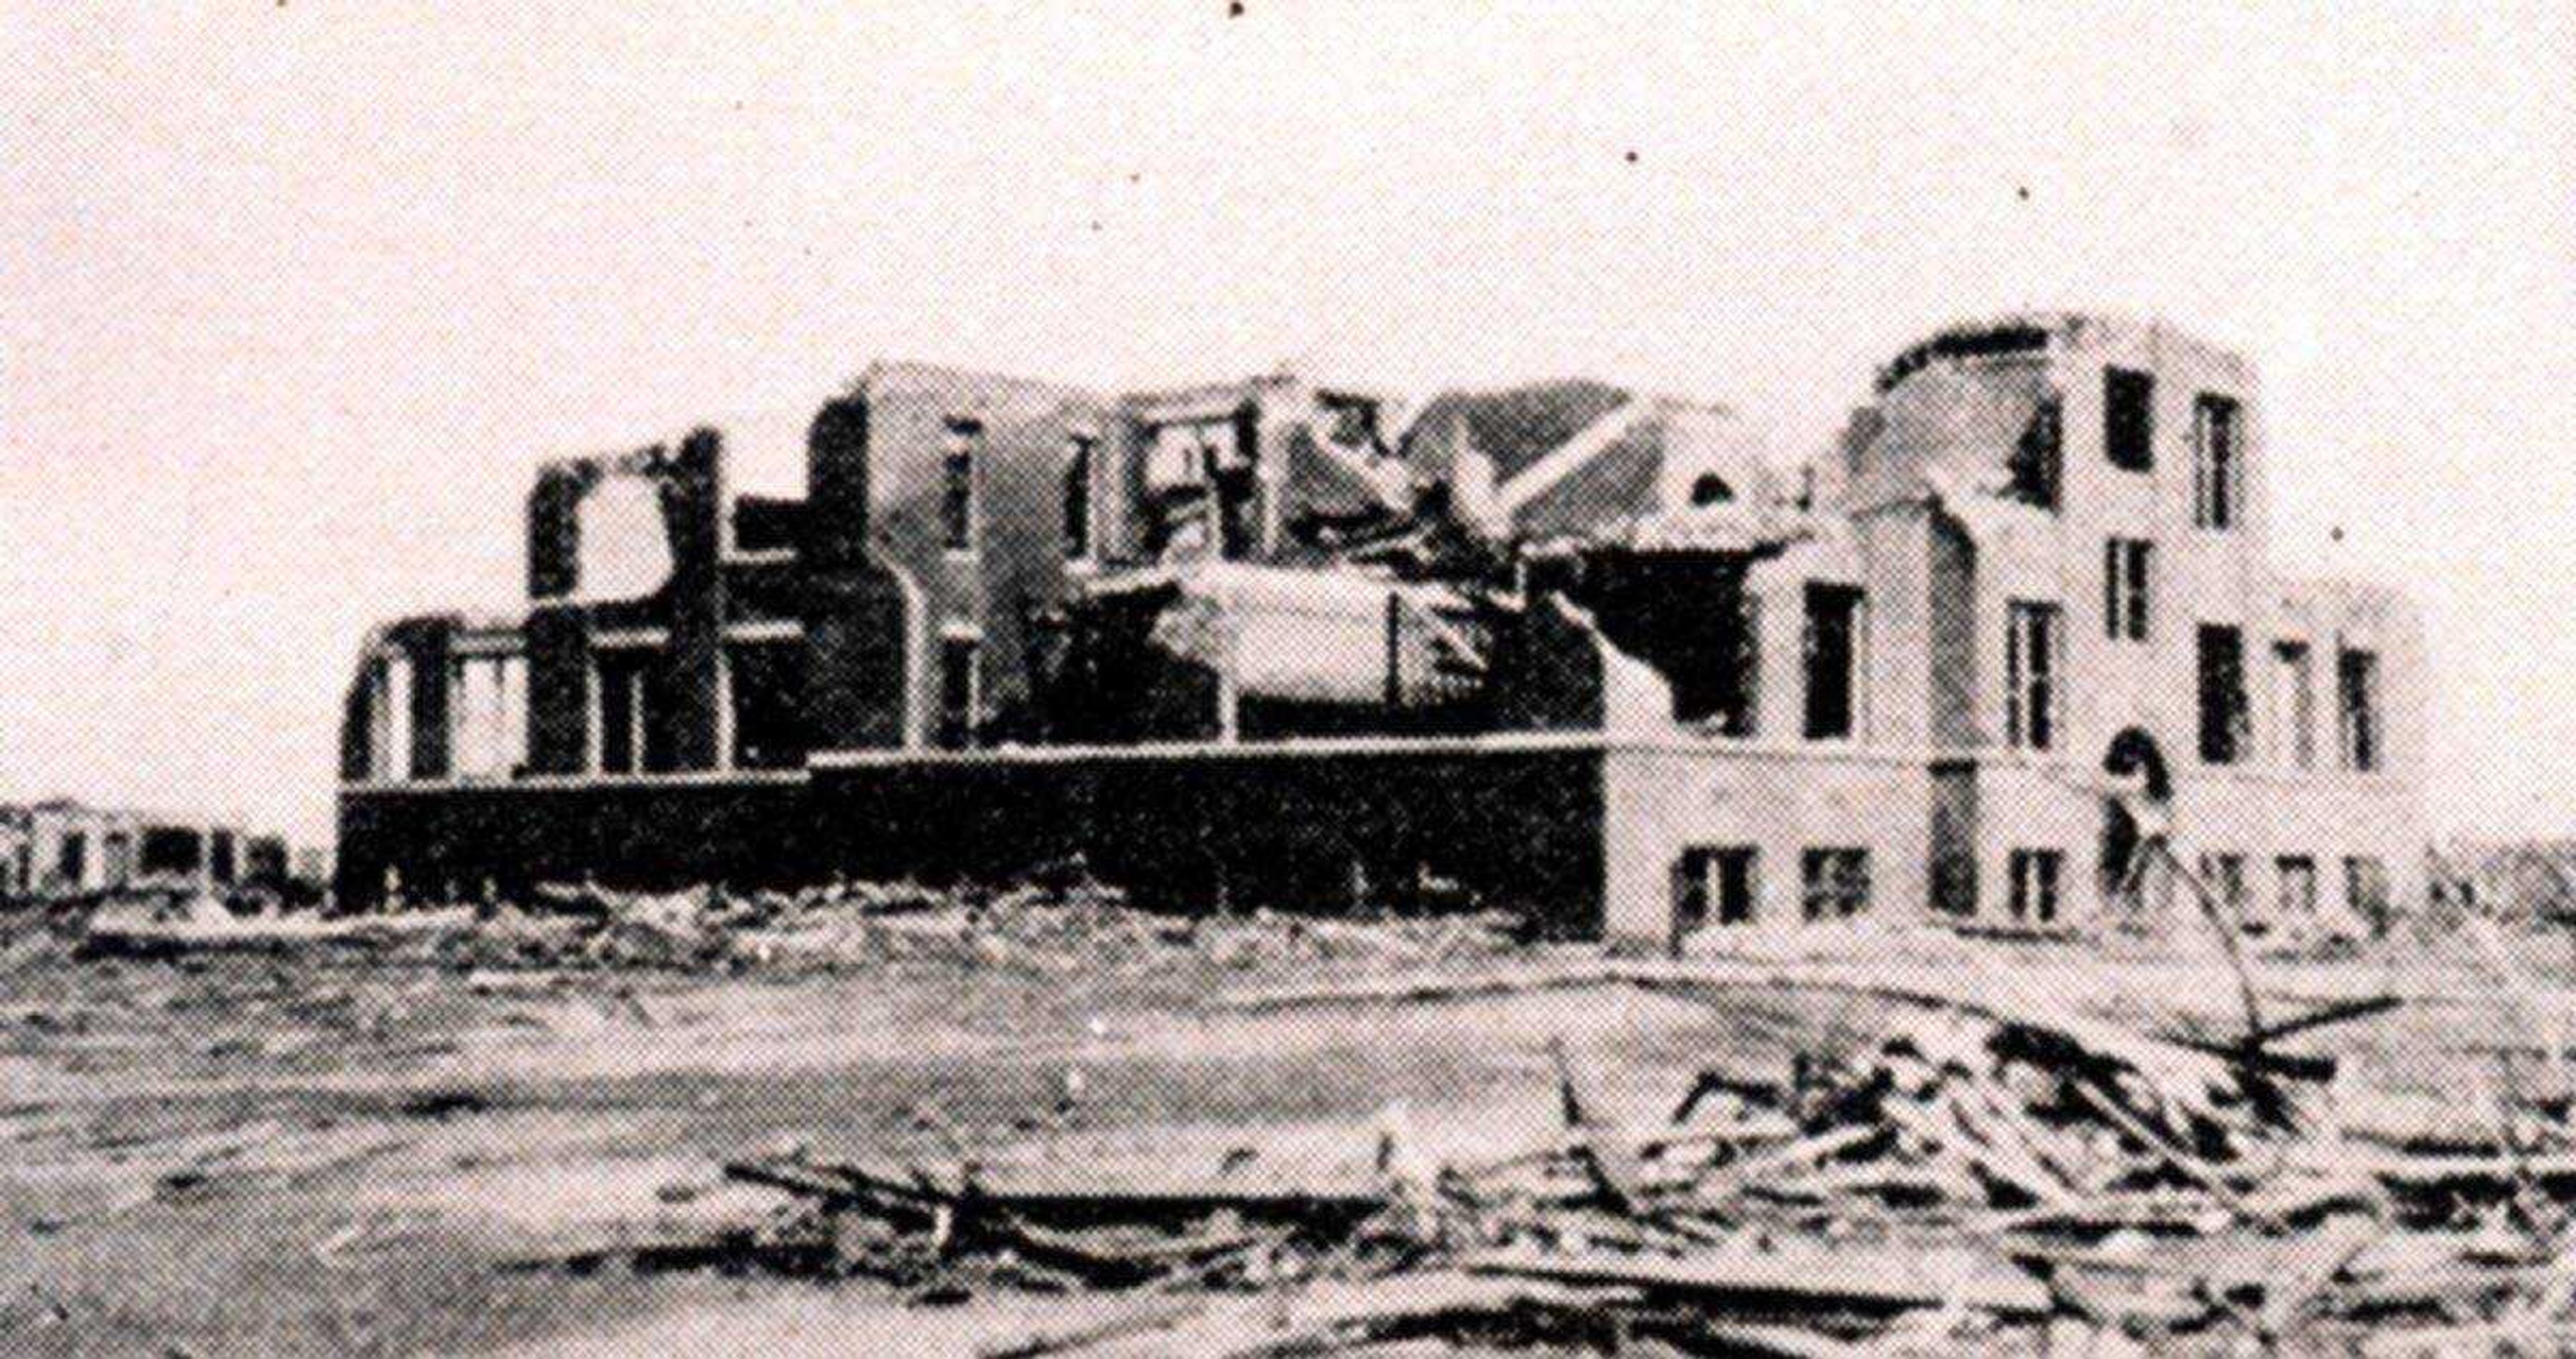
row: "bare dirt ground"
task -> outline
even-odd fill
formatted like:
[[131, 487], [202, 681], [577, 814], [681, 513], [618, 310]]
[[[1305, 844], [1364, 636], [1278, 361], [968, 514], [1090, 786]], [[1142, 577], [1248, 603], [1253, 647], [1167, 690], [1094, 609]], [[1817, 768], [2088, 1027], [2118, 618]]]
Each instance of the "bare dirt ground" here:
[[[1654, 1119], [1711, 1060], [1752, 1069], [1861, 1039], [1872, 1027], [1868, 1004], [1756, 989], [1718, 1008], [1611, 987], [1235, 1013], [1207, 1003], [1223, 993], [1318, 980], [1313, 965], [1177, 966], [1095, 978], [1015, 969], [890, 965], [856, 975], [709, 975], [631, 970], [501, 971], [328, 954], [141, 962], [74, 958], [22, 925], [0, 944], [0, 1350], [11, 1355], [525, 1353], [959, 1354], [1028, 1329], [1038, 1304], [1024, 1297], [910, 1298], [868, 1282], [817, 1284], [745, 1272], [519, 1267], [590, 1243], [739, 1214], [768, 1191], [724, 1181], [722, 1159], [793, 1146], [824, 1156], [949, 1157], [961, 1145], [1000, 1162], [1052, 1162], [1076, 1175], [1138, 1164], [1213, 1166], [1233, 1155], [1263, 1170], [1365, 1176], [1380, 1111], [1400, 1100], [1430, 1151], [1458, 1158], [1530, 1147], [1557, 1125], [1547, 1041], [1560, 1037], [1608, 1101]], [[2316, 998], [2370, 991], [2411, 976], [2407, 1009], [2336, 1034], [2353, 1079], [2442, 1100], [2505, 1031], [2493, 987], [2469, 972], [2352, 963], [2269, 967], [2266, 988]], [[1989, 948], [1968, 984], [2058, 994], [2113, 1015], [2142, 1002], [2228, 1014], [2234, 983], [2210, 962], [2106, 964], [2062, 949]], [[1806, 974], [1922, 980], [1927, 962], [1803, 963]], [[1687, 966], [1713, 978], [1778, 973], [1779, 965], [1708, 961]], [[1507, 963], [1525, 972], [1581, 966], [1581, 955], [1526, 956]], [[1045, 1299], [1051, 1325], [1088, 1303]]]

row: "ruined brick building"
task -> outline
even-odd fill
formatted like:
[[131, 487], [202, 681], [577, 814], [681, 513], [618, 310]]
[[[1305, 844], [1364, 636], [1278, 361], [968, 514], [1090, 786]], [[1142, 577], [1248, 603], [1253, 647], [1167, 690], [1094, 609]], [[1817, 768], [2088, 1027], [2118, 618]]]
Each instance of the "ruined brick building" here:
[[2171, 910], [2170, 886], [2130, 867], [2158, 834], [2248, 921], [2287, 926], [2375, 911], [2415, 890], [2423, 748], [2420, 629], [2404, 601], [2380, 590], [2277, 578], [2266, 565], [2267, 467], [2253, 370], [2240, 359], [2164, 326], [2046, 315], [1946, 331], [1893, 360], [1835, 451], [1794, 477], [1775, 474], [1725, 410], [1581, 380], [1401, 401], [1281, 375], [1172, 391], [1112, 393], [900, 363], [874, 366], [812, 419], [802, 499], [731, 496], [720, 434], [546, 468], [527, 502], [527, 605], [508, 617], [425, 616], [383, 625], [366, 642], [344, 715], [339, 873], [344, 894], [469, 892], [541, 879], [789, 881], [831, 874], [1003, 877], [1067, 861], [1176, 904], [1308, 906], [1469, 895], [1526, 909], [1560, 932], [1648, 936], [1899, 912], [2041, 930], [2124, 909]]
[[282, 837], [254, 833], [232, 824], [193, 817], [123, 808], [100, 808], [58, 798], [28, 804], [0, 805], [0, 898], [56, 899], [148, 886], [222, 892], [238, 888], [274, 890], [291, 877], [290, 847]]

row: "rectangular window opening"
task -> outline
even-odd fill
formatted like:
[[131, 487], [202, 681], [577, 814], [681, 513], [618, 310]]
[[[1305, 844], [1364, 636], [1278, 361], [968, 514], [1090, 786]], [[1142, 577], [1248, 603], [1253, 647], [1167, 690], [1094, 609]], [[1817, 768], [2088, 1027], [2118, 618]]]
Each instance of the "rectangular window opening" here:
[[2104, 632], [2109, 639], [2144, 642], [2150, 638], [2152, 603], [2153, 544], [2145, 540], [2115, 537], [2106, 540], [2104, 556]]
[[1753, 923], [1756, 913], [1756, 849], [1748, 846], [1695, 846], [1684, 849], [1674, 866], [1674, 925], [1677, 933], [1686, 934], [1709, 924], [1734, 925]]
[[2062, 670], [2061, 610], [2056, 604], [2027, 601], [2008, 602], [2006, 742], [2013, 748], [2037, 751], [2054, 750], [2063, 696], [2059, 677]]
[[2280, 734], [2281, 759], [2290, 767], [2303, 770], [2313, 768], [2316, 756], [2314, 675], [2310, 649], [2304, 641], [2284, 640], [2273, 645], [2276, 673], [2274, 726]]
[[2017, 442], [2010, 463], [2010, 495], [2024, 502], [2051, 511], [2061, 508], [2063, 471], [2062, 402], [2053, 392], [2039, 402]]
[[1866, 912], [1870, 902], [1870, 879], [1867, 849], [1861, 848], [1809, 848], [1802, 853], [1802, 914], [1807, 923], [1854, 918]]
[[2311, 918], [2316, 914], [2318, 905], [2316, 866], [2313, 858], [2306, 856], [2283, 856], [2277, 860], [2279, 917], [2286, 922]]
[[595, 652], [596, 758], [599, 773], [670, 772], [678, 767], [673, 708], [660, 651], [628, 647]]
[[1258, 473], [1259, 424], [1257, 411], [1249, 405], [1230, 413], [1169, 422], [1150, 427], [1146, 433], [1142, 546], [1162, 560], [1240, 559], [1258, 546], [1260, 481]]
[[524, 657], [513, 655], [461, 657], [451, 669], [451, 729], [454, 771], [461, 777], [505, 778], [517, 773], [526, 759], [527, 703]]
[[2200, 855], [2197, 877], [2225, 919], [2241, 922], [2246, 919], [2248, 905], [2246, 862], [2242, 853], [2213, 852]]
[[1859, 675], [1862, 657], [1865, 594], [1857, 587], [1812, 581], [1805, 587], [1804, 686], [1804, 734], [1808, 740], [1850, 739], [1857, 734], [1859, 715]]
[[733, 644], [727, 651], [732, 766], [741, 769], [793, 769], [802, 765], [808, 750], [806, 721], [807, 651], [800, 641]]
[[83, 832], [68, 832], [61, 837], [57, 849], [57, 874], [62, 886], [77, 890], [85, 885], [88, 872], [88, 838]]
[[2153, 471], [2154, 401], [2154, 378], [2148, 373], [2114, 367], [2105, 368], [2104, 397], [2104, 431], [2106, 459], [2113, 467], [2132, 472]]
[[1092, 482], [1097, 440], [1086, 435], [1072, 438], [1062, 486], [1063, 533], [1066, 557], [1071, 560], [1086, 560], [1092, 556]]
[[2063, 854], [2058, 850], [2026, 849], [2014, 851], [2011, 856], [2011, 885], [2008, 906], [2012, 919], [2020, 924], [2053, 925], [2059, 917]]
[[2352, 914], [2369, 923], [2375, 932], [2385, 933], [2391, 920], [2393, 902], [2390, 880], [2385, 863], [2376, 857], [2352, 856], [2344, 860], [2346, 901]]
[[943, 638], [940, 654], [940, 705], [937, 743], [946, 748], [964, 748], [973, 744], [981, 721], [979, 668], [980, 640], [964, 637]]
[[2205, 763], [2216, 765], [2236, 764], [2243, 758], [2248, 722], [2246, 681], [2241, 633], [2233, 626], [2203, 624], [2198, 631], [2197, 661], [2198, 665], [2199, 753]]
[[2342, 756], [2345, 769], [2355, 772], [2374, 772], [2381, 767], [2384, 757], [2384, 737], [2381, 725], [2378, 658], [2374, 652], [2343, 647], [2339, 652], [2337, 660]]
[[369, 722], [367, 767], [371, 778], [397, 782], [413, 778], [411, 722], [412, 714], [412, 668], [407, 655], [396, 653], [379, 657], [369, 666], [367, 712]]
[[2201, 528], [2224, 531], [2236, 526], [2241, 502], [2242, 454], [2242, 410], [2235, 398], [2205, 393], [2196, 400], [2194, 413], [2195, 487], [2195, 524]]
[[948, 442], [943, 461], [942, 534], [944, 549], [954, 552], [972, 552], [976, 546], [977, 512], [977, 448], [982, 428], [972, 421], [951, 421], [948, 427]]

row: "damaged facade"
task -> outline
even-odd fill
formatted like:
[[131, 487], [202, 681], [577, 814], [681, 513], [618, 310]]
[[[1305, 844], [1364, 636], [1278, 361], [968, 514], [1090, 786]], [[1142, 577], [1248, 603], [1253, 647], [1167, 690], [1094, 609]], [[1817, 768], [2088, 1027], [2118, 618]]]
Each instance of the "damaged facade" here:
[[65, 798], [0, 807], [0, 899], [59, 899], [134, 888], [165, 888], [218, 893], [235, 889], [275, 890], [290, 881], [290, 848], [281, 836], [253, 833], [235, 825], [161, 813], [91, 807]]
[[2162, 326], [2051, 316], [1946, 332], [1897, 359], [1836, 450], [1802, 476], [1777, 476], [1725, 411], [1580, 380], [1402, 401], [1279, 375], [1178, 390], [1118, 394], [907, 364], [877, 365], [813, 418], [802, 500], [730, 496], [720, 434], [547, 468], [528, 500], [528, 603], [510, 618], [420, 617], [383, 625], [366, 642], [344, 716], [339, 886], [361, 900], [397, 884], [432, 895], [584, 876], [631, 886], [848, 876], [1001, 877], [1078, 857], [1094, 873], [1185, 904], [1313, 907], [1471, 895], [1533, 912], [1560, 933], [1636, 936], [1896, 913], [2039, 930], [2122, 909], [2171, 909], [2172, 882], [2130, 867], [2159, 836], [2249, 920], [2297, 925], [2407, 895], [2420, 868], [2420, 635], [2402, 599], [2351, 585], [2282, 581], [2267, 569], [2259, 399], [2245, 362]]

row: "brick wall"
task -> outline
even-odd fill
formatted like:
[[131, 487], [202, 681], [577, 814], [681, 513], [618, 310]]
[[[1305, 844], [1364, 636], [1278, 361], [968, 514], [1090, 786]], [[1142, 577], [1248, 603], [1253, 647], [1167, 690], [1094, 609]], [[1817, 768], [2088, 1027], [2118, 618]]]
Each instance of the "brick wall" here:
[[722, 629], [726, 615], [726, 578], [720, 567], [724, 497], [721, 438], [713, 430], [699, 429], [684, 439], [658, 480], [673, 568], [665, 589], [669, 643], [662, 654], [666, 692], [672, 701], [663, 711], [664, 738], [679, 770], [709, 770], [719, 767]]
[[808, 711], [814, 748], [888, 748], [902, 745], [906, 739], [910, 649], [906, 592], [897, 577], [872, 554], [871, 409], [865, 396], [854, 393], [824, 405], [810, 424], [808, 438], [808, 504], [801, 546], [804, 577], [801, 598], [809, 654]]
[[356, 663], [343, 695], [339, 740], [339, 777], [344, 782], [364, 781], [377, 773], [370, 768], [369, 740], [372, 723], [371, 669], [368, 658], [362, 655]]
[[1568, 936], [1598, 933], [1603, 871], [1600, 754], [1587, 749], [1472, 752], [1456, 745], [1388, 743], [1326, 755], [1281, 749], [1074, 758], [930, 757], [817, 770], [810, 779], [346, 792], [340, 801], [339, 883], [345, 901], [372, 900], [392, 866], [415, 897], [586, 878], [642, 890], [705, 882], [793, 884], [833, 877], [1005, 880], [1080, 852], [1098, 874], [1156, 904], [1183, 909], [1348, 909], [1354, 883], [1410, 883], [1420, 872], [1462, 882]]
[[413, 778], [440, 778], [450, 771], [449, 663], [456, 623], [448, 617], [431, 617], [407, 621], [393, 628], [390, 641], [408, 657], [410, 672], [410, 768]]
[[1757, 851], [1755, 928], [1793, 928], [1803, 922], [1803, 857], [1809, 849], [1861, 849], [1868, 855], [1870, 916], [1901, 921], [1920, 919], [1929, 888], [1931, 789], [1923, 763], [1848, 747], [1765, 744], [1758, 746], [1649, 745], [1613, 750], [1606, 757], [1607, 933], [1621, 939], [1661, 943], [1672, 928], [1672, 867], [1685, 848], [1747, 847]]
[[559, 464], [545, 468], [528, 494], [526, 512], [527, 556], [527, 590], [530, 600], [558, 599], [571, 594], [577, 585], [579, 542], [579, 504], [590, 483], [575, 465]]
[[[1105, 400], [1070, 387], [922, 365], [898, 364], [873, 369], [847, 403], [860, 403], [864, 418], [836, 446], [845, 465], [853, 448], [860, 452], [858, 471], [844, 465], [827, 481], [819, 461], [809, 474], [813, 516], [831, 522], [849, 513], [853, 495], [864, 486], [866, 538], [882, 562], [915, 584], [926, 612], [922, 631], [932, 647], [951, 626], [976, 632], [982, 713], [989, 723], [1014, 717], [1031, 696], [1029, 620], [1068, 591], [1062, 508], [1062, 476], [1076, 434], [1106, 438], [1113, 414]], [[949, 550], [943, 530], [945, 470], [955, 421], [973, 422], [975, 543], [968, 553]], [[936, 724], [936, 675], [925, 667], [906, 716], [913, 729], [928, 732]]]
[[530, 711], [528, 726], [528, 767], [538, 774], [576, 774], [590, 765], [588, 626], [578, 607], [557, 606], [531, 608], [522, 627]]

